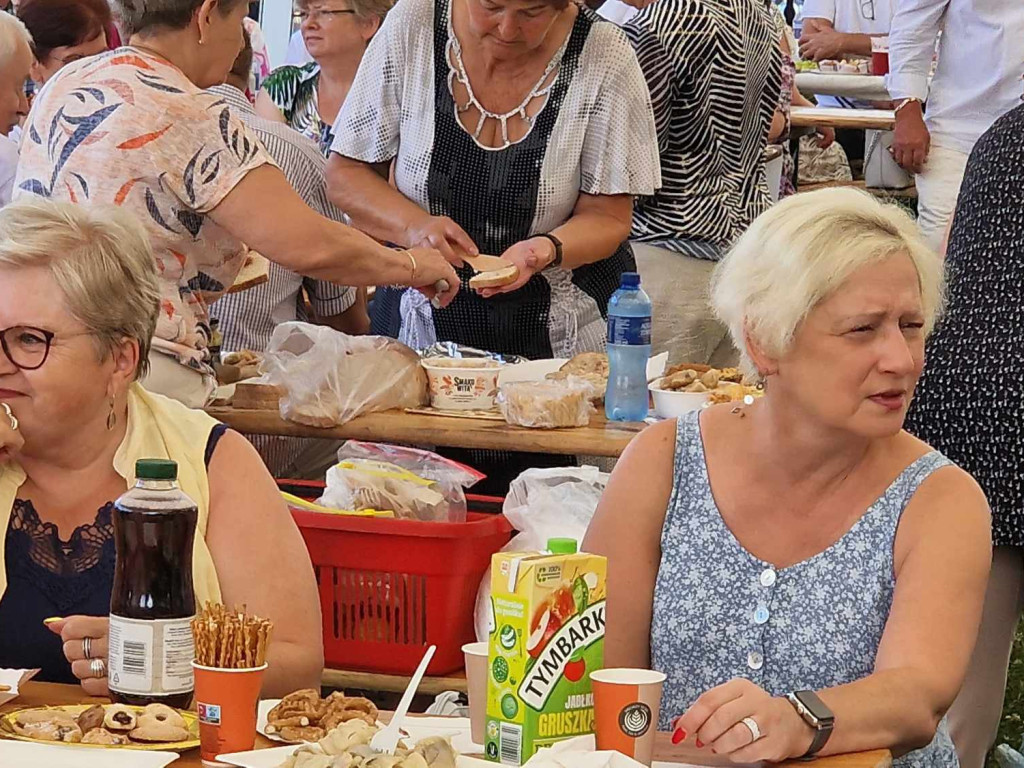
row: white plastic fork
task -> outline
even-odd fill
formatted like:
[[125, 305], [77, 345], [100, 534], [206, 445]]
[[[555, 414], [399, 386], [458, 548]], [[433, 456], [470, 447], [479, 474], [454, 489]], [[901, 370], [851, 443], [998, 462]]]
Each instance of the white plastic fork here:
[[424, 656], [409, 683], [389, 724], [374, 735], [369, 745], [372, 750], [379, 753], [394, 754], [400, 738], [401, 727], [419, 685], [436, 650], [436, 646], [431, 645], [427, 650]]

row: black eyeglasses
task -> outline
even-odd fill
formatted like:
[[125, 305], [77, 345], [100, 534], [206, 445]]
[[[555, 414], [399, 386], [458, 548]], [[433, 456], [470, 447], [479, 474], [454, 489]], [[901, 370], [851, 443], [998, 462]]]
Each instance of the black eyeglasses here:
[[300, 22], [304, 22], [310, 19], [316, 22], [322, 19], [329, 20], [345, 14], [355, 14], [356, 11], [349, 9], [327, 10], [316, 9], [307, 11], [297, 11], [296, 16]]
[[[56, 334], [50, 331], [29, 326], [15, 326], [0, 331], [0, 346], [8, 360], [19, 369], [31, 371], [39, 369], [46, 361]], [[88, 331], [77, 333], [62, 334], [62, 338], [89, 335]]]

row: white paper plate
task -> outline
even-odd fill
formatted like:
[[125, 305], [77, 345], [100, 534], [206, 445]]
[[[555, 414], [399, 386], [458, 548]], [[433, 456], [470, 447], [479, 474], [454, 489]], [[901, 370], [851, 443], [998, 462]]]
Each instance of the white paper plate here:
[[[297, 747], [293, 745], [253, 751], [218, 755], [218, 761], [241, 768], [276, 768], [290, 756]], [[461, 755], [457, 759], [457, 768], [494, 768], [494, 763], [488, 762], [482, 758], [478, 758]]]
[[[280, 699], [267, 699], [259, 701], [257, 716], [257, 731], [269, 740], [284, 744], [291, 744], [294, 746], [300, 746], [282, 739], [278, 734], [269, 734], [265, 731], [268, 724], [268, 715], [271, 710], [280, 703]], [[384, 724], [378, 721], [378, 725], [383, 728]]]
[[178, 759], [179, 755], [172, 752], [127, 750], [101, 750], [63, 745], [52, 745], [6, 740], [1, 740], [0, 745], [0, 764], [5, 768], [67, 768], [72, 765], [76, 768], [163, 768]]

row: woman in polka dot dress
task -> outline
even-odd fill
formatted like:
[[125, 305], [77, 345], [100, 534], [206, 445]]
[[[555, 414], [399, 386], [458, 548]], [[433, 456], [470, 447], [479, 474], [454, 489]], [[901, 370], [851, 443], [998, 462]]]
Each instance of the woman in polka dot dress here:
[[994, 739], [1001, 716], [1011, 646], [1024, 601], [1024, 362], [1024, 109], [1022, 105], [1001, 118], [978, 142], [967, 166], [946, 255], [949, 300], [947, 313], [927, 348], [927, 365], [908, 419], [907, 430], [938, 448], [977, 478], [992, 508], [993, 563], [978, 642], [964, 688], [950, 712], [951, 729], [964, 768], [981, 768]]

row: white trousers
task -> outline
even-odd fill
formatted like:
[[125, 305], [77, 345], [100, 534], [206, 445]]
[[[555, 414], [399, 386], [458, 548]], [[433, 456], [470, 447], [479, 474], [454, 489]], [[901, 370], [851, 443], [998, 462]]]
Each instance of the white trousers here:
[[1015, 632], [1024, 604], [1024, 548], [1000, 546], [993, 549], [993, 558], [978, 638], [963, 686], [948, 714], [951, 735], [959, 756], [961, 768], [983, 768], [987, 751], [993, 746], [1002, 712], [1007, 681], [1007, 673]]
[[941, 248], [946, 231], [954, 213], [961, 184], [969, 155], [954, 149], [932, 145], [923, 171], [915, 177], [918, 196], [918, 220], [919, 228], [931, 247], [937, 250]]
[[715, 318], [709, 302], [710, 279], [717, 262], [690, 257], [662, 248], [643, 243], [633, 242], [632, 247], [636, 258], [642, 286], [651, 298], [653, 307], [652, 340], [652, 356], [667, 351], [669, 355], [669, 364], [684, 363], [714, 364], [720, 366], [734, 365], [739, 356], [733, 346], [726, 327]]

